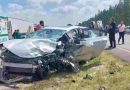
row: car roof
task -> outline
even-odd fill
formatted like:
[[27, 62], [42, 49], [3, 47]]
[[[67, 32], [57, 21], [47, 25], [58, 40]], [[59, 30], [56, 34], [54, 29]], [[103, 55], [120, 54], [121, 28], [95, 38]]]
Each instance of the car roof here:
[[46, 27], [43, 29], [57, 29], [62, 30], [69, 31], [76, 28], [83, 28], [84, 29], [88, 27], [76, 26], [67, 26], [65, 27]]

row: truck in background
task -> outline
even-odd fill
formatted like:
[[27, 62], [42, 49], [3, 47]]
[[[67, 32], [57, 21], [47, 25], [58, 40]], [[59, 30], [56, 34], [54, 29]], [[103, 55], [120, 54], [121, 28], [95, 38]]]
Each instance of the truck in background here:
[[7, 26], [8, 20], [8, 19], [9, 18], [5, 17], [0, 16], [0, 44], [8, 40], [9, 40], [9, 39], [8, 26], [7, 28], [8, 24]]
[[7, 17], [0, 16], [0, 43], [6, 42], [7, 41], [11, 39], [12, 39], [12, 35], [15, 30], [19, 29], [20, 33], [22, 33], [22, 35], [26, 34], [27, 33], [33, 32], [34, 30], [34, 23], [19, 19], [15, 18]]

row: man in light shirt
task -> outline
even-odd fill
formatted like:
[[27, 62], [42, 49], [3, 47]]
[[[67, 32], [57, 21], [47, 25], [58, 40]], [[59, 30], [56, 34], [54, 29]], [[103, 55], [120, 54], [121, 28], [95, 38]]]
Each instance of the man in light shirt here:
[[119, 34], [118, 45], [120, 43], [120, 39], [122, 39], [122, 44], [124, 44], [124, 36], [126, 27], [123, 21], [121, 21], [121, 22], [118, 26]]

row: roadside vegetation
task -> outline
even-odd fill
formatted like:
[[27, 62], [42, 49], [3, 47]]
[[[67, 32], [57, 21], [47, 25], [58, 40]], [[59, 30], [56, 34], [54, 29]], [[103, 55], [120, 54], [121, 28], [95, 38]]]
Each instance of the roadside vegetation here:
[[110, 6], [108, 10], [105, 9], [101, 11], [98, 11], [98, 14], [97, 14], [93, 17], [88, 20], [81, 23], [79, 23], [79, 25], [84, 26], [88, 26], [92, 20], [93, 21], [102, 20], [104, 26], [108, 24], [109, 19], [112, 17], [114, 18], [117, 24], [122, 20], [123, 20], [126, 25], [129, 25], [130, 23], [130, 0], [118, 0], [120, 1], [119, 4], [118, 4], [114, 6]]
[[62, 73], [50, 75], [48, 79], [42, 81], [36, 82], [34, 82], [31, 86], [21, 90], [130, 90], [130, 64], [126, 62], [121, 61], [121, 60], [110, 53], [106, 51], [104, 51], [100, 56], [92, 60], [86, 64], [81, 67], [81, 71], [80, 71], [77, 73]]

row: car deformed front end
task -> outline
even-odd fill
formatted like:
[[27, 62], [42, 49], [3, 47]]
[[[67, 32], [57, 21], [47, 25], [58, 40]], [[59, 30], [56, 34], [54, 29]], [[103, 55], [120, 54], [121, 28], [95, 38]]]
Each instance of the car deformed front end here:
[[[99, 56], [104, 49], [106, 45], [107, 41], [107, 37], [105, 36], [99, 36], [94, 33], [93, 30], [88, 29], [84, 27], [72, 27], [68, 29], [64, 28], [54, 28], [47, 28], [43, 30], [37, 32], [33, 34], [32, 38], [13, 40], [11, 40], [3, 44], [4, 49], [2, 51], [1, 58], [3, 62], [3, 71], [1, 75], [3, 81], [8, 81], [7, 77], [5, 77], [7, 73], [12, 74], [27, 75], [31, 75], [36, 78], [43, 79], [49, 72], [50, 71], [59, 71], [57, 72], [64, 71], [73, 71], [77, 72], [79, 69], [79, 62], [83, 61], [87, 61], [92, 58], [95, 57]], [[39, 38], [35, 38], [33, 37], [41, 37]]]

